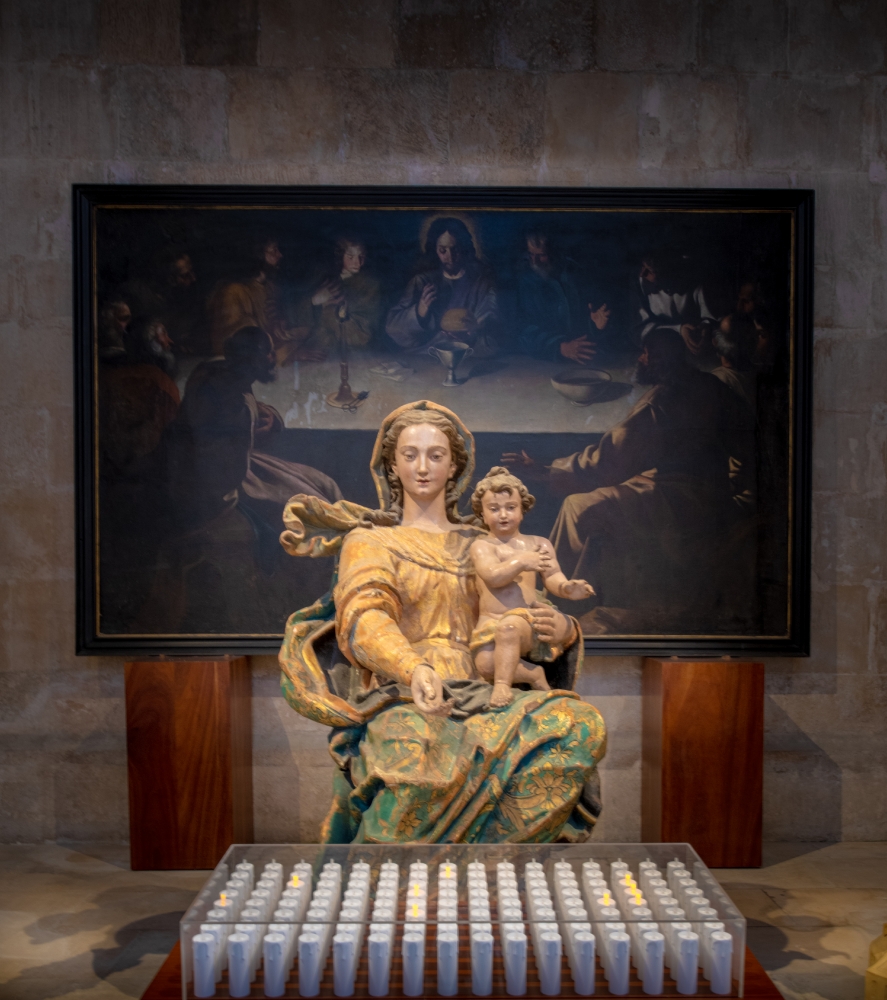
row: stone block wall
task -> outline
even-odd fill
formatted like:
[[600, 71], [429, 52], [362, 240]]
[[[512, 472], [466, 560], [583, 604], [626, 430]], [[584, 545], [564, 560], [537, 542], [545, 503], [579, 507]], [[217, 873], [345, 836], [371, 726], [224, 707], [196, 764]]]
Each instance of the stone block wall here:
[[[887, 470], [887, 285], [884, 278], [887, 215], [887, 6], [880, 0], [659, 0], [168, 0], [4, 0], [0, 7], [0, 404], [3, 432], [0, 436], [0, 841], [123, 840], [127, 833], [122, 661], [73, 656], [74, 571], [70, 185], [75, 182], [481, 184], [813, 187], [817, 193], [813, 616], [813, 657], [768, 662], [765, 835], [776, 840], [887, 839], [887, 607], [885, 521]], [[273, 657], [254, 661], [256, 833], [263, 840], [313, 839], [325, 805], [331, 769], [324, 732], [288, 710], [279, 696]], [[592, 659], [581, 690], [602, 709], [612, 734], [603, 776], [606, 809], [598, 836], [615, 841], [639, 836], [640, 662], [632, 658]]]

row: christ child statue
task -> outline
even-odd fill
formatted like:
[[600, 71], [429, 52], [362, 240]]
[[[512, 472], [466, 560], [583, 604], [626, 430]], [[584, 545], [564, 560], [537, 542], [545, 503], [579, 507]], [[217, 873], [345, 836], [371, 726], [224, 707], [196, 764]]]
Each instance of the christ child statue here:
[[[480, 599], [478, 624], [471, 637], [470, 646], [478, 674], [494, 684], [490, 707], [507, 706], [513, 699], [512, 684], [526, 683], [536, 690], [550, 690], [542, 663], [552, 662], [562, 654], [565, 647], [577, 638], [575, 624], [566, 616], [557, 611], [552, 629], [550, 606], [537, 602], [536, 573], [541, 576], [544, 586], [552, 595], [579, 601], [595, 594], [592, 586], [584, 580], [568, 580], [558, 564], [553, 547], [547, 538], [522, 534], [520, 528], [524, 515], [536, 502], [524, 484], [504, 467], [493, 467], [472, 494], [472, 508], [489, 530], [489, 534], [474, 541], [470, 548]], [[547, 610], [537, 623], [537, 608]]]

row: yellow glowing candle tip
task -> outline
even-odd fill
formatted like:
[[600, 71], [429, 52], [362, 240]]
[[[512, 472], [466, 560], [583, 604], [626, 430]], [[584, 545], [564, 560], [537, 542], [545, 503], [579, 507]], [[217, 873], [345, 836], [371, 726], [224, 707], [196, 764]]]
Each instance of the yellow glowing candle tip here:
[[226, 898], [226, 894], [227, 893], [223, 892], [220, 895], [220, 900], [223, 907], [227, 905]]
[[448, 878], [450, 877], [451, 866], [448, 863], [445, 867], [445, 877]]
[[610, 897], [609, 892], [605, 892], [603, 896], [603, 904], [606, 908], [610, 906]]
[[413, 904], [412, 913], [413, 917], [418, 917], [418, 905], [419, 904], [415, 903]]
[[293, 875], [292, 878], [291, 885], [293, 888], [297, 888], [299, 884], [299, 880], [297, 875]]
[[418, 883], [417, 882], [414, 886], [414, 894], [417, 898], [420, 894], [420, 887]]

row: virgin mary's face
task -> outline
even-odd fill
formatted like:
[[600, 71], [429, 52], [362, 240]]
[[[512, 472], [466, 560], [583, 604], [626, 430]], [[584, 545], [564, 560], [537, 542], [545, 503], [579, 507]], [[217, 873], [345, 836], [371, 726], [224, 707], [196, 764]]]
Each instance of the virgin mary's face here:
[[448, 439], [442, 431], [428, 424], [419, 424], [405, 428], [399, 436], [395, 453], [394, 469], [407, 495], [417, 502], [424, 503], [432, 500], [446, 489], [447, 481], [455, 476], [456, 468]]

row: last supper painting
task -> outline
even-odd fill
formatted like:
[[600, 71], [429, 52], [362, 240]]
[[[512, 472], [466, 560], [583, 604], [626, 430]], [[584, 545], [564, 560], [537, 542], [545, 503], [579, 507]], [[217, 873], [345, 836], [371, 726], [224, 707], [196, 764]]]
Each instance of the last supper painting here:
[[337, 555], [293, 559], [280, 543], [285, 509], [292, 496], [378, 507], [369, 457], [384, 416], [418, 399], [456, 412], [476, 440], [475, 472], [459, 511], [469, 518], [471, 492], [492, 468], [518, 477], [534, 500], [520, 530], [541, 538], [568, 580], [587, 581], [587, 590], [546, 597], [579, 622], [587, 653], [805, 653], [809, 629], [809, 465], [813, 199], [807, 191], [513, 188], [177, 187], [78, 186], [74, 190], [78, 497], [78, 645], [80, 652], [161, 654], [271, 652], [280, 646], [289, 616], [329, 591], [337, 575]]

